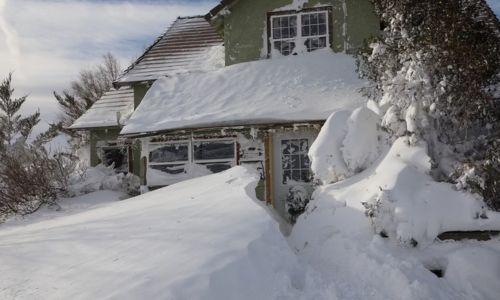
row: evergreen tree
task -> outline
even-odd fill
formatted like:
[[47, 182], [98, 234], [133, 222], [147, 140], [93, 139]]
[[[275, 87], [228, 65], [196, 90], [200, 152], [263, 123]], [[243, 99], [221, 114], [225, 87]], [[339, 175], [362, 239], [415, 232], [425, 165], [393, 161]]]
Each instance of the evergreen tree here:
[[48, 131], [29, 141], [30, 136], [34, 128], [41, 121], [39, 112], [23, 117], [19, 112], [28, 97], [13, 98], [14, 90], [11, 86], [12, 74], [9, 74], [5, 80], [0, 84], [0, 215], [15, 213], [25, 214], [33, 212], [45, 203], [49, 203], [55, 199], [59, 190], [63, 187], [55, 180], [57, 172], [59, 172], [57, 159], [50, 157], [43, 144], [50, 140], [54, 133], [53, 131]]
[[500, 208], [499, 182], [500, 100], [500, 26], [498, 20], [484, 0], [372, 0], [385, 28], [381, 37], [370, 45], [371, 50], [361, 55], [360, 72], [374, 83], [373, 87], [364, 91], [378, 102], [383, 114], [382, 126], [395, 136], [409, 135], [416, 139], [427, 140], [430, 154], [434, 162], [436, 179], [453, 180], [460, 186], [481, 193], [492, 208]]

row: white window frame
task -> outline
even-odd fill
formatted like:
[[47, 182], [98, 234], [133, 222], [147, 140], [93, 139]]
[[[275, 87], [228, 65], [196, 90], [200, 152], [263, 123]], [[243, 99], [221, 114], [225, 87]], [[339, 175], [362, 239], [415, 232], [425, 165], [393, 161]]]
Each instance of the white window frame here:
[[[193, 139], [191, 144], [192, 146], [192, 159], [193, 163], [203, 164], [218, 163], [222, 163], [231, 162], [231, 165], [235, 166], [237, 159], [237, 154], [236, 139], [232, 138], [218, 138], [214, 139]], [[194, 143], [196, 143], [197, 142], [232, 142], [234, 145], [234, 151], [233, 158], [217, 159], [212, 159], [198, 160], [194, 158]]]
[[[177, 140], [161, 142], [150, 142], [148, 145], [147, 158], [148, 166], [163, 166], [165, 165], [174, 167], [175, 166], [186, 166], [194, 164], [204, 164], [229, 163], [234, 167], [237, 163], [237, 149], [236, 138], [217, 138], [197, 139], [193, 139], [183, 140]], [[234, 153], [233, 158], [219, 159], [198, 160], [194, 159], [194, 143], [199, 142], [234, 142]], [[161, 148], [163, 146], [170, 145], [174, 145], [177, 144], [187, 144], [188, 148], [188, 161], [158, 162], [149, 162], [149, 154], [154, 151], [153, 147]]]
[[[270, 16], [269, 26], [270, 26], [269, 34], [270, 48], [270, 54], [272, 57], [274, 53], [278, 53], [283, 56], [280, 50], [274, 49], [274, 42], [281, 41], [291, 42], [295, 42], [295, 47], [289, 55], [292, 55], [296, 53], [307, 52], [307, 47], [305, 44], [306, 40], [309, 39], [326, 37], [326, 44], [324, 48], [330, 47], [330, 36], [331, 32], [330, 23], [330, 11], [328, 8], [320, 9], [314, 10], [300, 11], [295, 13], [279, 14], [274, 14]], [[326, 18], [326, 30], [325, 34], [319, 35], [302, 36], [302, 16], [305, 15], [316, 14], [320, 13], [325, 14]], [[296, 31], [296, 37], [292, 38], [285, 38], [275, 39], [273, 33], [273, 20], [277, 18], [289, 17], [292, 16], [297, 16]]]

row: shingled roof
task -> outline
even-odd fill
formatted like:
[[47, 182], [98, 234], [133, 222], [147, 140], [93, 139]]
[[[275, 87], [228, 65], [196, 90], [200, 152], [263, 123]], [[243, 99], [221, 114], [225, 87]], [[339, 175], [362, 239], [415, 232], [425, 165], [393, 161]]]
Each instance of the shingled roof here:
[[126, 85], [134, 82], [149, 81], [153, 81], [161, 77], [176, 73], [189, 71], [199, 69], [199, 65], [203, 63], [206, 59], [207, 54], [215, 46], [223, 46], [223, 40], [202, 15], [193, 17], [179, 17], [162, 36], [161, 36], [116, 80], [115, 85]]
[[117, 119], [120, 119], [120, 123], [129, 118], [134, 109], [134, 98], [133, 89], [127, 87], [123, 87], [118, 90], [113, 89], [107, 92], [98, 100], [79, 118], [74, 122], [70, 129], [88, 129], [92, 128], [115, 127], [120, 126]]

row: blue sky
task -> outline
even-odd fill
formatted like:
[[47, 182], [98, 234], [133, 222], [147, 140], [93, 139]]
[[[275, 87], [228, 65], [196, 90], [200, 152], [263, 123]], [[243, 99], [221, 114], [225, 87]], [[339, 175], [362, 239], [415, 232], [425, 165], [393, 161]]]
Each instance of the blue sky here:
[[[66, 88], [71, 80], [75, 78], [80, 69], [94, 65], [104, 53], [111, 52], [118, 57], [123, 67], [127, 66], [133, 59], [142, 53], [143, 49], [162, 33], [177, 16], [203, 14], [219, 2], [216, 0], [52, 0], [0, 0], [0, 77], [4, 77], [9, 71], [14, 71], [14, 83], [19, 95], [26, 94], [30, 95], [26, 111], [33, 111], [39, 107], [45, 120], [51, 120], [56, 117], [58, 110], [52, 95], [52, 90], [60, 91]], [[487, 0], [497, 15], [500, 15], [500, 0]]]
[[14, 85], [18, 96], [30, 94], [24, 112], [31, 112], [39, 108], [45, 121], [56, 119], [59, 112], [51, 91], [60, 91], [68, 87], [70, 81], [74, 79], [82, 68], [90, 67], [98, 62], [103, 54], [110, 52], [119, 58], [123, 68], [127, 67], [137, 56], [179, 16], [203, 14], [219, 2], [215, 0], [127, 0], [110, 0], [106, 1], [88, 0], [0, 0], [0, 76], [2, 80], [10, 71], [14, 71]]

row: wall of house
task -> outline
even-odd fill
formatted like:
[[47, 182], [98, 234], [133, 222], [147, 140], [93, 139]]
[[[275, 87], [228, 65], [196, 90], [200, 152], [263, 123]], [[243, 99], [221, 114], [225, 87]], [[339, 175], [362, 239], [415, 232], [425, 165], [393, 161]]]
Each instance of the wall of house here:
[[134, 109], [136, 109], [142, 100], [149, 89], [150, 86], [147, 84], [141, 83], [137, 83], [132, 85], [134, 92]]
[[[274, 10], [291, 4], [293, 0], [240, 0], [229, 8], [230, 13], [223, 16], [224, 30], [224, 38], [226, 53], [226, 65], [266, 58], [267, 51], [261, 51], [267, 42], [266, 32], [267, 13]], [[332, 33], [331, 47], [336, 52], [344, 51], [344, 43], [348, 44], [351, 51], [356, 48], [362, 46], [365, 39], [378, 34], [380, 26], [379, 19], [374, 13], [372, 3], [368, 0], [311, 0], [303, 7], [313, 7], [319, 5], [332, 5], [332, 25], [330, 29]], [[344, 37], [344, 19], [346, 33]], [[348, 12], [344, 15], [344, 8]]]

